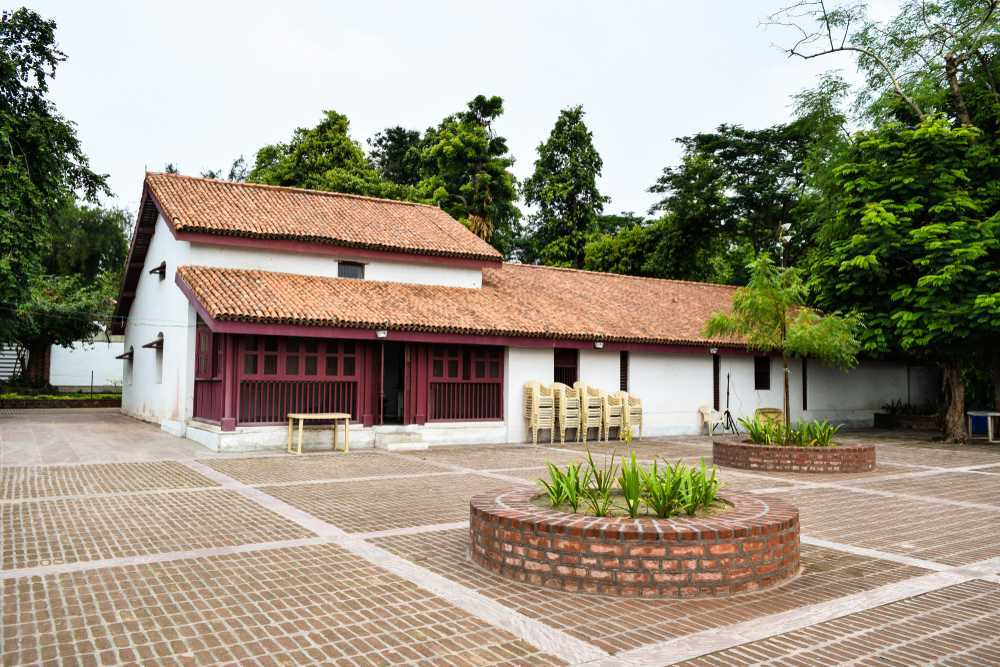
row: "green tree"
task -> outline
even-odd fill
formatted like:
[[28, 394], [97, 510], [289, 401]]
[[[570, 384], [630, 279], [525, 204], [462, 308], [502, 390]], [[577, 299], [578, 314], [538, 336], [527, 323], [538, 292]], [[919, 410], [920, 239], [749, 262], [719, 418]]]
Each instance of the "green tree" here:
[[357, 143], [349, 136], [349, 121], [347, 117], [334, 111], [325, 111], [323, 120], [314, 128], [297, 128], [289, 142], [266, 145], [257, 151], [255, 164], [246, 177], [248, 181], [269, 184], [409, 200], [416, 199], [416, 192], [411, 188], [384, 180]]
[[902, 350], [938, 361], [943, 368], [947, 393], [945, 433], [950, 440], [965, 439], [963, 367], [973, 355], [987, 356], [1000, 338], [1000, 186], [995, 178], [1000, 171], [1000, 154], [978, 129], [952, 125], [946, 118], [930, 117], [913, 129], [894, 122], [857, 135], [847, 159], [835, 169], [837, 180], [828, 196], [836, 197], [837, 216], [821, 229], [821, 250], [812, 283], [819, 289], [820, 304], [861, 312], [868, 326], [861, 339], [866, 349], [876, 352]]
[[538, 146], [534, 174], [523, 183], [523, 193], [527, 204], [536, 206], [537, 211], [530, 217], [521, 242], [522, 259], [527, 262], [579, 268], [584, 266], [585, 246], [591, 236], [599, 230], [599, 217], [609, 199], [600, 193], [597, 184], [604, 163], [593, 143], [592, 133], [583, 121], [584, 112], [581, 106], [575, 106], [561, 111], [547, 140]]
[[422, 197], [434, 203], [465, 224], [476, 234], [489, 241], [505, 256], [513, 251], [516, 223], [521, 215], [515, 203], [517, 196], [517, 182], [510, 169], [514, 161], [510, 155], [505, 138], [496, 134], [493, 124], [503, 111], [502, 98], [479, 95], [468, 103], [466, 111], [448, 116], [439, 125], [425, 131], [421, 156], [421, 179], [416, 188]]
[[422, 140], [419, 132], [398, 126], [394, 126], [381, 131], [368, 140], [370, 151], [370, 157], [374, 165], [384, 179], [402, 185], [414, 186], [421, 180], [421, 162]]
[[781, 353], [783, 364], [784, 417], [786, 426], [790, 424], [789, 379], [789, 359], [793, 356], [807, 357], [821, 360], [834, 367], [846, 370], [855, 366], [860, 346], [855, 334], [858, 323], [857, 317], [821, 313], [807, 305], [807, 290], [799, 270], [794, 268], [778, 269], [767, 253], [761, 253], [750, 265], [750, 282], [734, 294], [731, 313], [714, 313], [706, 326], [705, 335], [711, 338], [737, 337], [752, 349]]
[[17, 323], [13, 333], [13, 339], [28, 351], [28, 364], [24, 379], [30, 384], [46, 385], [48, 381], [43, 363], [50, 345], [68, 346], [77, 341], [91, 338], [105, 325], [112, 309], [113, 298], [119, 286], [127, 252], [127, 236], [129, 229], [129, 215], [122, 209], [104, 209], [69, 203], [54, 214], [48, 222], [48, 240], [42, 261], [43, 271], [32, 278], [28, 298], [17, 305]]
[[[67, 58], [55, 45], [55, 23], [26, 8], [4, 13], [0, 21], [0, 143], [4, 148], [0, 152], [0, 308], [16, 308], [30, 300], [32, 286], [43, 270], [43, 261], [48, 242], [48, 221], [76, 192], [89, 201], [96, 201], [98, 193], [107, 193], [106, 178], [92, 171], [78, 139], [74, 125], [59, 114], [53, 103], [47, 99], [49, 79], [54, 78], [57, 66]], [[0, 341], [14, 340], [18, 325], [16, 318], [0, 316]]]

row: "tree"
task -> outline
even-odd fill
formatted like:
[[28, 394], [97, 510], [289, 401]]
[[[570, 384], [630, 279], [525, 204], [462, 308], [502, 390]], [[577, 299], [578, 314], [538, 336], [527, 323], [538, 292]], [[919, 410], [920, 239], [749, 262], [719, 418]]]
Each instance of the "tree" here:
[[12, 338], [29, 352], [25, 380], [30, 384], [44, 385], [48, 383], [45, 360], [51, 345], [68, 346], [77, 341], [87, 339], [98, 333], [110, 314], [114, 296], [119, 286], [127, 252], [127, 236], [129, 229], [129, 214], [123, 210], [80, 206], [70, 203], [53, 215], [48, 224], [47, 245], [42, 263], [44, 272], [35, 276], [30, 284], [29, 298], [17, 305], [17, 322]]
[[705, 328], [705, 335], [710, 338], [738, 337], [751, 349], [781, 352], [783, 364], [784, 417], [786, 426], [790, 425], [789, 376], [789, 357], [796, 356], [819, 359], [834, 367], [846, 370], [855, 366], [860, 346], [854, 334], [859, 325], [856, 316], [825, 315], [807, 306], [807, 292], [800, 271], [794, 268], [778, 269], [767, 253], [762, 253], [750, 265], [751, 278], [747, 286], [737, 290], [733, 298], [731, 313], [714, 313]]
[[360, 147], [349, 135], [349, 121], [347, 117], [334, 111], [325, 111], [323, 120], [314, 128], [297, 128], [289, 142], [266, 145], [257, 152], [255, 164], [246, 177], [248, 181], [269, 184], [409, 200], [416, 199], [416, 192], [411, 188], [384, 180]]
[[522, 261], [580, 268], [584, 265], [585, 245], [592, 235], [598, 231], [599, 217], [609, 199], [601, 194], [596, 182], [601, 173], [603, 162], [593, 143], [592, 134], [583, 121], [584, 112], [581, 105], [562, 110], [547, 140], [538, 146], [534, 174], [522, 184], [526, 204], [537, 206], [537, 211], [531, 216], [521, 243]]
[[950, 441], [965, 439], [963, 367], [975, 355], [986, 359], [1000, 338], [1000, 198], [996, 176], [1000, 171], [1000, 154], [977, 128], [953, 125], [945, 118], [931, 116], [914, 128], [893, 122], [859, 134], [846, 160], [835, 169], [836, 181], [827, 195], [836, 198], [837, 215], [821, 229], [821, 247], [813, 281], [822, 305], [852, 309], [862, 314], [868, 326], [861, 338], [865, 348], [878, 354], [898, 349], [939, 361], [944, 372], [947, 403], [945, 434]]
[[395, 125], [378, 133], [373, 138], [367, 139], [370, 150], [370, 158], [383, 179], [402, 185], [415, 186], [421, 179], [420, 171], [422, 143], [420, 132]]
[[671, 214], [687, 248], [704, 248], [718, 243], [747, 242], [756, 253], [767, 252], [779, 258], [783, 266], [796, 263], [808, 241], [802, 237], [799, 223], [804, 216], [799, 204], [804, 196], [805, 176], [802, 170], [812, 142], [819, 138], [816, 125], [811, 118], [801, 118], [793, 122], [751, 131], [737, 125], [720, 125], [715, 132], [698, 134], [677, 140], [685, 149], [680, 167], [667, 167], [649, 192], [667, 195], [650, 210]]
[[421, 179], [416, 188], [422, 197], [438, 205], [445, 211], [468, 226], [476, 234], [492, 243], [502, 254], [509, 255], [513, 249], [516, 223], [521, 215], [515, 204], [518, 183], [510, 170], [514, 161], [510, 155], [505, 138], [496, 134], [492, 124], [503, 112], [503, 98], [479, 95], [468, 103], [466, 111], [448, 116], [439, 125], [425, 131], [421, 156]]
[[[865, 4], [857, 0], [835, 5], [824, 0], [801, 0], [769, 17], [768, 24], [791, 28], [796, 34], [795, 41], [785, 50], [791, 56], [809, 60], [842, 52], [854, 55], [867, 87], [858, 101], [872, 117], [883, 118], [905, 114], [907, 123], [922, 121], [947, 106], [963, 125], [971, 125], [973, 121], [961, 79], [970, 67], [978, 65], [989, 71], [1000, 40], [999, 0], [945, 0], [938, 2], [923, 0], [905, 0], [892, 20], [881, 23], [868, 18]], [[1000, 102], [1000, 88], [996, 77], [990, 76], [983, 82], [994, 103]], [[946, 95], [925, 95], [926, 90], [947, 91]]]
[[[244, 156], [241, 155], [233, 161], [227, 173], [220, 169], [208, 169], [201, 172], [200, 177], [209, 179], [233, 181], [234, 182], [243, 182], [247, 180], [249, 172]], [[167, 173], [179, 173], [173, 164], [168, 164], [168, 168]]]
[[[5, 11], [0, 19], [0, 147], [0, 268], [0, 306], [6, 309], [15, 308], [29, 300], [32, 286], [43, 269], [43, 259], [48, 241], [48, 219], [78, 192], [86, 201], [96, 201], [98, 193], [107, 193], [106, 178], [93, 172], [79, 142], [74, 125], [59, 114], [54, 104], [47, 99], [48, 81], [55, 76], [56, 67], [67, 58], [55, 45], [55, 22], [45, 20], [29, 9], [21, 8], [9, 13]], [[0, 341], [12, 341], [18, 324], [15, 318], [1, 317], [0, 322]]]

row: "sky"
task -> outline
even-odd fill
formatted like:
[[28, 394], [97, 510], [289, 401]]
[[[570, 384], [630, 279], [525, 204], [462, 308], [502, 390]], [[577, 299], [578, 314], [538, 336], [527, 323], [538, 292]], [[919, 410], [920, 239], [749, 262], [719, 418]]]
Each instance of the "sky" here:
[[[385, 127], [399, 125], [422, 130], [461, 108], [477, 94], [503, 96], [506, 111], [495, 127], [508, 139], [518, 179], [531, 175], [537, 145], [547, 137], [561, 108], [582, 104], [604, 166], [599, 188], [612, 199], [606, 210], [644, 213], [657, 198], [647, 192], [665, 166], [676, 164], [681, 152], [673, 139], [733, 122], [755, 129], [789, 119], [792, 94], [812, 85], [820, 71], [853, 68], [847, 56], [805, 61], [787, 58], [778, 47], [791, 37], [759, 22], [781, 4], [770, 0], [627, 0], [596, 2], [571, 0], [295, 2], [245, 0], [238, 2], [173, 0], [169, 2], [42, 0], [29, 5], [44, 16], [56, 20], [58, 45], [68, 55], [51, 87], [51, 97], [62, 114], [77, 124], [79, 137], [95, 171], [109, 174], [114, 204], [136, 210], [145, 170], [160, 171], [169, 161], [193, 176], [208, 168], [226, 170], [236, 156], [245, 155], [249, 163], [260, 146], [288, 139], [295, 127], [316, 125], [324, 108], [348, 115], [352, 136], [361, 143]], [[884, 10], [893, 0], [879, 0], [874, 8]]]

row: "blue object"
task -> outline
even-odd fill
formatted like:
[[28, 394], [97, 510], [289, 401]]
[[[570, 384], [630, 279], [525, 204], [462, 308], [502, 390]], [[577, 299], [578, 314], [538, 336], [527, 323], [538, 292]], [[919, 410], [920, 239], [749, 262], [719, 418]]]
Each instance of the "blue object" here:
[[970, 415], [970, 436], [981, 436], [986, 437], [988, 428], [987, 419], [987, 416], [976, 415]]

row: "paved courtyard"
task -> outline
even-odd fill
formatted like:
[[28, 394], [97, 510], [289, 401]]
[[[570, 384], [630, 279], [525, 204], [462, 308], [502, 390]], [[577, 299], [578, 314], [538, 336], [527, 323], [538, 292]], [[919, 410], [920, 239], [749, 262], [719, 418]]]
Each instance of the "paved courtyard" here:
[[[801, 509], [803, 571], [796, 579], [775, 590], [712, 600], [628, 600], [542, 590], [506, 581], [478, 568], [467, 557], [468, 500], [475, 493], [507, 485], [531, 483], [550, 461], [561, 463], [582, 459], [582, 446], [450, 448], [408, 453], [371, 452], [220, 456], [109, 411], [0, 414], [0, 545], [2, 592], [0, 652], [4, 664], [107, 664], [138, 663], [546, 665], [940, 664], [1000, 665], [1000, 446], [943, 446], [917, 434], [867, 432], [849, 435], [877, 443], [879, 467], [870, 473], [851, 475], [752, 474], [721, 469], [727, 487], [783, 497]], [[640, 459], [711, 460], [711, 446], [705, 437], [639, 440], [634, 447]], [[614, 447], [595, 444], [593, 451], [605, 455]]]

